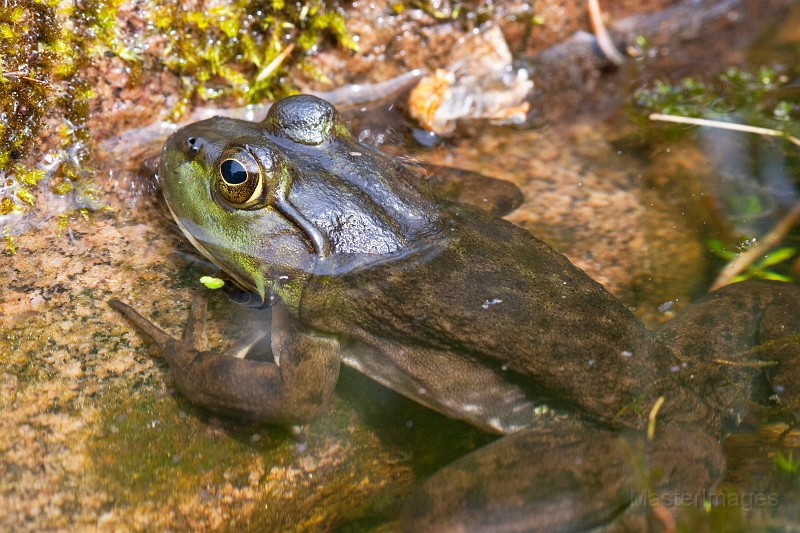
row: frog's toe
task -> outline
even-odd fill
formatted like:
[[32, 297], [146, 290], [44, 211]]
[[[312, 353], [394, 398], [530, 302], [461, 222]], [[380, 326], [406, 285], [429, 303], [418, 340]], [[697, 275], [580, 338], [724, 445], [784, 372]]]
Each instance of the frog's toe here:
[[153, 340], [163, 352], [179, 350], [181, 347], [181, 343], [167, 334], [128, 305], [116, 299], [108, 300], [109, 306], [121, 314], [132, 323], [137, 330], [143, 333]]

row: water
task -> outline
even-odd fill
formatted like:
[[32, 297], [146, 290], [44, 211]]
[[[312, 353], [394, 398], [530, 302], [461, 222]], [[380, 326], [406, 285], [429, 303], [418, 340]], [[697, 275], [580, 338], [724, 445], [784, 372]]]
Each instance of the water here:
[[[124, 299], [176, 337], [180, 334], [201, 267], [187, 264], [161, 215], [141, 191], [120, 201], [120, 189], [131, 190], [128, 174], [100, 182], [100, 195], [112, 209], [70, 220], [62, 236], [54, 223], [20, 237], [16, 255], [0, 254], [3, 275], [0, 293], [0, 404], [4, 412], [0, 425], [0, 516], [14, 528], [183, 529], [209, 527], [287, 531], [323, 530], [364, 531], [393, 519], [413, 485], [455, 458], [492, 440], [491, 436], [434, 414], [351, 371], [344, 372], [328, 413], [308, 428], [309, 441], [303, 449], [283, 430], [215, 417], [193, 406], [174, 391], [165, 366], [152, 349], [104, 304], [111, 296]], [[716, 238], [732, 245], [769, 231], [797, 201], [797, 150], [778, 140], [704, 129], [675, 137], [665, 136], [663, 125], [648, 125], [636, 107], [614, 113], [534, 130], [488, 128], [479, 136], [456, 140], [433, 150], [406, 143], [400, 122], [381, 138], [396, 143], [387, 147], [431, 162], [468, 168], [517, 183], [526, 195], [525, 205], [508, 218], [555, 246], [652, 326], [660, 324], [704, 291], [720, 265], [706, 241]], [[795, 432], [781, 442], [782, 424], [764, 425], [758, 412], [726, 444], [730, 469], [723, 486], [753, 496], [752, 506], [730, 506], [692, 517], [697, 528], [787, 527], [797, 523], [797, 479], [776, 467], [777, 449], [786, 455], [798, 445]], [[797, 65], [798, 9], [747, 54], [751, 66], [783, 64], [790, 73]], [[246, 322], [231, 319], [243, 311], [219, 298], [212, 303], [212, 347], [222, 343]], [[353, 113], [355, 134], [369, 127], [371, 140], [382, 132]], [[796, 258], [770, 269], [797, 275]], [[779, 506], [759, 505], [757, 495], [779, 495]], [[691, 75], [712, 78], [699, 64]], [[797, 248], [797, 238], [789, 235], [783, 244]]]

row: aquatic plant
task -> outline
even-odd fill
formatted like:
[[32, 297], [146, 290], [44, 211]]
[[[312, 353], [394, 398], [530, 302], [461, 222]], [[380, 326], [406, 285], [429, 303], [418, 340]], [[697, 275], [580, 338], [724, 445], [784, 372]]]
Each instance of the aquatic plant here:
[[[714, 118], [720, 120], [736, 118], [736, 122], [744, 123], [751, 126], [775, 129], [796, 137], [800, 136], [800, 126], [797, 122], [800, 117], [800, 101], [797, 91], [792, 91], [789, 84], [793, 75], [787, 71], [780, 72], [773, 68], [765, 67], [752, 71], [731, 67], [715, 78], [709, 80], [687, 77], [675, 83], [658, 80], [633, 92], [633, 102], [636, 107], [647, 112], [698, 118]], [[682, 125], [667, 130], [674, 136], [688, 131]]]
[[225, 284], [224, 280], [216, 277], [208, 276], [202, 276], [199, 280], [201, 284], [203, 284], [206, 288], [211, 289], [217, 289], [222, 288]]
[[[730, 284], [752, 278], [790, 282], [793, 277], [773, 270], [770, 268], [780, 265], [793, 257], [797, 254], [797, 249], [790, 247], [781, 247], [768, 252], [755, 262], [749, 264], [744, 271], [731, 279]], [[728, 249], [721, 241], [714, 239], [707, 242], [708, 249], [719, 257], [729, 262], [735, 261], [746, 247], [750, 245], [750, 240], [745, 241], [745, 244], [736, 251]], [[755, 238], [751, 242], [755, 244]]]
[[788, 476], [795, 477], [800, 471], [800, 458], [794, 459], [792, 449], [785, 456], [780, 450], [776, 450], [774, 456], [774, 462], [779, 471]]

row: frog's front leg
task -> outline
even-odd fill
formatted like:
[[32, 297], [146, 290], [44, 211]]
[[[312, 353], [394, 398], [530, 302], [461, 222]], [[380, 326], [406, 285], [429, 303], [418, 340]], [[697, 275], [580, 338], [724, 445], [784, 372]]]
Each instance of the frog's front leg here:
[[406, 501], [401, 517], [402, 531], [427, 532], [469, 531], [474, 532], [648, 531], [670, 530], [675, 508], [685, 504], [702, 505], [704, 496], [724, 474], [724, 454], [717, 440], [702, 432], [677, 427], [657, 429], [654, 440], [648, 440], [644, 431], [612, 431], [577, 422], [570, 422], [552, 428], [528, 429], [504, 437], [448, 465], [426, 481]]
[[192, 402], [216, 412], [282, 425], [302, 425], [314, 419], [326, 406], [338, 378], [339, 368], [339, 342], [334, 338], [318, 334], [299, 325], [282, 304], [272, 307], [272, 332], [271, 341], [274, 363], [244, 359], [245, 352], [264, 335], [254, 337], [224, 353], [205, 351], [205, 318], [207, 305], [205, 296], [198, 295], [193, 302], [191, 317], [187, 323], [182, 342], [172, 338], [128, 306], [116, 300], [110, 300], [109, 305], [121, 313], [159, 346], [171, 369], [177, 389]]

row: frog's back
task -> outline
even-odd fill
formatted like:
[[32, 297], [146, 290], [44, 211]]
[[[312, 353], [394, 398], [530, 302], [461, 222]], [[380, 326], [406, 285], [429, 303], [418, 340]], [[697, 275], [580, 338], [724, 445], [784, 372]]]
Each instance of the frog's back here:
[[[524, 410], [541, 399], [560, 404], [581, 406], [581, 411], [609, 422], [619, 411], [638, 398], [657, 397], [660, 390], [651, 389], [676, 361], [670, 352], [650, 335], [622, 304], [560, 254], [512, 223], [457, 206], [447, 213], [440, 245], [424, 251], [338, 277], [313, 280], [304, 294], [300, 313], [313, 327], [346, 335], [372, 348], [371, 354], [348, 361], [374, 378], [424, 403], [431, 404], [408, 389], [418, 386], [428, 395], [430, 384], [463, 397], [477, 398], [504, 384], [510, 386], [500, 394], [511, 405], [501, 408]], [[395, 386], [386, 375], [398, 373], [413, 385]], [[509, 423], [530, 425], [521, 418]], [[638, 426], [639, 419], [622, 422]]]

